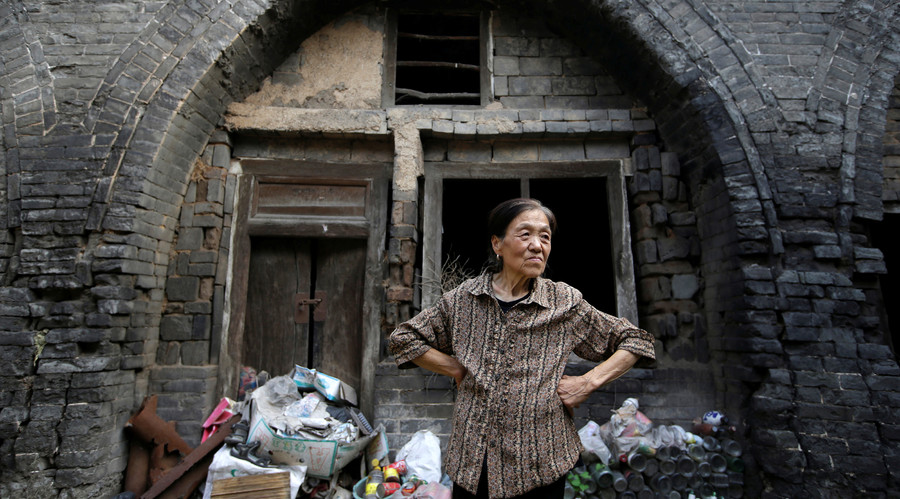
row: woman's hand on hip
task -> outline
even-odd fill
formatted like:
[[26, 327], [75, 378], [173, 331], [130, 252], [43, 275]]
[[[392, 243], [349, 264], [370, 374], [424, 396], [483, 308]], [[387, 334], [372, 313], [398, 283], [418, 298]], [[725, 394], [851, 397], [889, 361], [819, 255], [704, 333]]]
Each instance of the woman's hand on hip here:
[[584, 376], [573, 376], [563, 375], [558, 385], [557, 392], [563, 404], [571, 414], [574, 408], [576, 408], [587, 399], [593, 391], [591, 384]]

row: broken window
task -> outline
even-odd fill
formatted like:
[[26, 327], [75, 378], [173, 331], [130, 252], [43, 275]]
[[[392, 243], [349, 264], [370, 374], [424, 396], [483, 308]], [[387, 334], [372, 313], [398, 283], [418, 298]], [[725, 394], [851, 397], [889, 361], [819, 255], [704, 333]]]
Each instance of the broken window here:
[[389, 17], [389, 33], [394, 37], [388, 43], [385, 97], [385, 105], [477, 105], [486, 104], [490, 94], [489, 76], [486, 69], [486, 50], [487, 32], [485, 14], [475, 11], [428, 12], [400, 11]]
[[571, 163], [563, 166], [495, 164], [485, 165], [462, 165], [458, 163], [426, 163], [425, 205], [422, 282], [422, 307], [429, 305], [458, 278], [478, 275], [490, 257], [486, 215], [498, 203], [514, 197], [535, 197], [555, 212], [559, 224], [545, 276], [551, 279], [568, 283], [579, 289], [590, 303], [599, 309], [637, 321], [637, 313], [629, 225], [625, 204], [624, 171], [619, 161]]

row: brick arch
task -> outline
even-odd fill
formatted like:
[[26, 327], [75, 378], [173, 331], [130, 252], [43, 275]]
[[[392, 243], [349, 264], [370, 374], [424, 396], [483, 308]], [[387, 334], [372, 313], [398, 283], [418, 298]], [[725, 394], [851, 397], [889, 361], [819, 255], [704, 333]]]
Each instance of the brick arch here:
[[[141, 230], [135, 208], [144, 208], [137, 199], [146, 194], [158, 200], [153, 210], [166, 216], [177, 215], [180, 195], [165, 196], [162, 190], [183, 192], [191, 165], [215, 127], [227, 104], [256, 90], [261, 81], [310, 34], [327, 21], [363, 2], [357, 0], [330, 2], [320, 0], [255, 2], [248, 0], [229, 5], [191, 4], [200, 11], [174, 2], [160, 10], [156, 17], [124, 53], [102, 84], [85, 120], [85, 126], [94, 133], [110, 130], [115, 134], [104, 168], [105, 175], [94, 196], [93, 211], [87, 229]], [[194, 23], [189, 31], [181, 28], [186, 18]], [[152, 75], [145, 67], [152, 60]]]
[[[125, 53], [107, 77], [84, 125], [94, 132], [112, 130], [116, 134], [94, 202], [88, 229], [133, 233], [147, 241], [169, 243], [173, 238], [190, 171], [229, 103], [242, 98], [255, 89], [289, 53], [321, 25], [365, 1], [276, 0], [260, 5], [249, 0], [236, 2], [232, 11], [209, 10], [195, 13], [199, 18], [192, 33], [176, 31], [176, 7], [165, 7]], [[702, 49], [659, 4], [578, 0], [551, 2], [530, 0], [534, 7], [568, 28], [564, 31], [581, 44], [589, 54], [612, 62], [616, 76], [649, 106], [667, 146], [678, 152], [696, 201], [713, 207], [700, 214], [701, 235], [708, 245], [731, 249], [707, 257], [707, 295], [726, 297], [717, 300], [712, 327], [741, 321], [730, 315], [740, 313], [741, 257], [778, 253], [780, 245], [764, 169], [753, 144], [748, 122], [767, 121], [767, 97], [756, 90], [756, 76], [744, 70], [738, 50], [728, 43], [727, 29], [704, 12], [697, 13], [687, 2], [675, 6], [688, 6], [720, 42]], [[145, 71], [138, 62], [139, 55], [154, 46], [167, 48], [152, 76], [137, 79]], [[164, 287], [165, 265], [157, 263], [138, 270], [156, 290]], [[738, 82], [729, 87], [720, 72], [741, 72]], [[729, 51], [734, 56], [711, 62], [713, 49]], [[733, 96], [741, 91], [757, 92], [753, 97], [739, 101]], [[161, 309], [145, 311], [158, 320]]]
[[[219, 8], [184, 14], [185, 7], [167, 6], [125, 52], [104, 81], [84, 123], [93, 132], [106, 128], [118, 129], [118, 139], [112, 145], [104, 173], [124, 179], [114, 195], [108, 188], [94, 197], [97, 204], [111, 204], [128, 214], [140, 185], [151, 171], [149, 160], [159, 162], [169, 136], [166, 132], [187, 114], [200, 115], [204, 132], [211, 132], [226, 103], [247, 96], [302, 39], [330, 19], [366, 1], [329, 2], [316, 0], [293, 2], [275, 0], [261, 7], [255, 2], [238, 2], [231, 11]], [[599, 39], [629, 42], [628, 50], [614, 53], [595, 44], [587, 52], [616, 61], [628, 60], [631, 68], [636, 64], [641, 70], [619, 74], [661, 119], [665, 143], [675, 145], [694, 171], [730, 165], [753, 177], [759, 199], [770, 202], [769, 188], [744, 120], [769, 120], [766, 108], [768, 97], [757, 92], [759, 78], [742, 67], [743, 56], [722, 23], [715, 20], [708, 10], [698, 11], [685, 2], [697, 18], [713, 29], [715, 43], [696, 44], [668, 12], [683, 5], [662, 7], [653, 0], [646, 0], [642, 6], [627, 2], [600, 2], [596, 0], [566, 0], [562, 2], [532, 1], [537, 9], [547, 8], [549, 17], [561, 19], [560, 12], [573, 12], [566, 25], [575, 28], [576, 37], [587, 43]], [[150, 47], [168, 49], [150, 76], [136, 61]], [[174, 26], [178, 16], [197, 19], [191, 34], [181, 33]], [[720, 72], [744, 72], [737, 83], [725, 84]], [[121, 228], [129, 222], [113, 216], [101, 226], [112, 229]], [[710, 51], [720, 51], [726, 46], [732, 57], [710, 58]], [[752, 91], [757, 94], [736, 102], [733, 93]], [[775, 225], [773, 210], [765, 209], [770, 219], [760, 221], [765, 226]], [[652, 74], [653, 78], [634, 79], [635, 73]], [[595, 26], [605, 26], [604, 34], [596, 34]], [[99, 217], [95, 217], [92, 228], [100, 228]], [[201, 146], [201, 140], [193, 144], [197, 152]], [[127, 113], [117, 112], [124, 103]]]
[[[305, 38], [330, 19], [367, 2], [356, 0], [339, 2], [274, 0], [262, 5], [249, 1], [236, 3], [231, 11], [213, 8], [193, 14], [198, 20], [191, 34], [176, 30], [178, 9], [168, 5], [128, 49], [107, 78], [84, 124], [94, 132], [112, 128], [117, 133], [95, 196], [88, 228], [136, 233], [155, 241], [172, 241], [190, 169], [222, 116], [226, 105], [247, 95]], [[688, 2], [664, 8], [650, 0], [640, 4], [625, 1], [565, 0], [558, 2], [528, 1], [562, 26], [589, 54], [612, 62], [616, 76], [650, 107], [666, 144], [680, 154], [689, 185], [699, 201], [715, 207], [701, 214], [701, 236], [721, 247], [736, 248], [732, 253], [720, 252], [708, 264], [707, 294], [717, 296], [721, 287], [738, 286], [742, 278], [740, 258], [749, 255], [768, 255], [779, 252], [780, 243], [764, 169], [753, 145], [745, 115], [765, 122], [767, 97], [758, 93], [739, 102], [732, 95], [756, 89], [757, 76], [744, 70], [740, 53], [733, 45], [726, 28], [706, 11], [695, 10]], [[685, 7], [713, 33], [709, 47], [698, 45], [666, 10]], [[141, 86], [134, 83], [144, 70], [137, 61], [147, 47], [166, 48], [153, 73]], [[718, 303], [714, 325], [735, 321], [729, 315], [739, 295], [729, 291]], [[160, 286], [166, 271], [163, 265], [147, 270]], [[728, 86], [719, 72], [742, 72], [737, 82]], [[724, 50], [733, 56], [715, 59], [710, 52]]]
[[[884, 131], [885, 106], [896, 76], [900, 71], [897, 46], [900, 35], [900, 7], [894, 2], [877, 2], [871, 6], [848, 1], [838, 14], [830, 32], [816, 71], [815, 86], [812, 91], [810, 111], [815, 111], [820, 121], [840, 125], [843, 136], [840, 171], [840, 202], [850, 212], [843, 217], [848, 220], [852, 217], [873, 220], [881, 219], [882, 209], [880, 192], [882, 179], [880, 141]], [[887, 11], [888, 15], [872, 15], [881, 11]], [[860, 47], [867, 47], [862, 54]], [[846, 220], [841, 226], [846, 229]]]
[[[724, 373], [718, 381], [720, 408], [732, 414], [744, 413], [748, 399], [760, 386], [742, 379], [740, 374], [723, 366], [743, 365], [744, 356], [762, 346], [770, 351], [782, 351], [777, 339], [762, 340], [752, 317], [768, 304], [748, 301], [744, 295], [745, 280], [759, 286], [775, 286], [773, 273], [758, 271], [751, 263], [771, 260], [783, 251], [774, 203], [766, 171], [772, 160], [758, 153], [751, 134], [771, 129], [775, 116], [772, 96], [762, 92], [759, 76], [746, 68], [746, 51], [713, 15], [690, 2], [668, 4], [665, 9], [652, 0], [637, 2], [606, 2], [568, 0], [545, 12], [546, 17], [565, 27], [587, 52], [609, 62], [610, 71], [647, 105], [667, 148], [678, 153], [686, 183], [691, 191], [702, 243], [701, 270], [705, 280], [704, 303], [708, 335], [715, 338], [719, 348], [713, 352], [712, 363]], [[689, 33], [681, 27], [689, 24], [700, 27]], [[765, 366], [751, 366], [746, 369], [765, 371]]]

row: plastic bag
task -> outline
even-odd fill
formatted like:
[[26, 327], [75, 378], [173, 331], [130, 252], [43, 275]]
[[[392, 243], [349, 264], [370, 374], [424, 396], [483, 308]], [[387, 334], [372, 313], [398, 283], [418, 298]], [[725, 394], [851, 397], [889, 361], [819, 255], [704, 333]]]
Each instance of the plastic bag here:
[[405, 460], [409, 469], [408, 474], [414, 474], [429, 482], [441, 482], [441, 458], [440, 441], [437, 436], [428, 430], [419, 430], [413, 436], [397, 453], [396, 460]]
[[216, 453], [212, 462], [209, 467], [203, 498], [206, 499], [210, 498], [214, 481], [224, 479], [243, 476], [285, 472], [290, 472], [290, 479], [291, 497], [296, 497], [301, 485], [306, 477], [307, 466], [299, 465], [272, 467], [259, 467], [248, 461], [231, 456], [229, 446], [223, 446]]
[[634, 398], [627, 398], [619, 409], [614, 410], [609, 422], [612, 435], [615, 437], [636, 437], [646, 435], [652, 427], [652, 421], [637, 409], [639, 408], [638, 400]]
[[418, 487], [411, 497], [413, 499], [451, 499], [452, 490], [438, 482], [429, 482], [428, 484]]
[[598, 459], [608, 466], [612, 455], [609, 449], [602, 439], [600, 432], [600, 427], [595, 421], [588, 421], [588, 423], [577, 432], [584, 447], [583, 459], [587, 462], [592, 462]]

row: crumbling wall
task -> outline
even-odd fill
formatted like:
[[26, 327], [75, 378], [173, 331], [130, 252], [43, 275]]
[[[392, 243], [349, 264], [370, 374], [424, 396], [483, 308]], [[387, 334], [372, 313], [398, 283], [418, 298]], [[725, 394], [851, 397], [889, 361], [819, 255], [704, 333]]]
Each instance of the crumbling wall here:
[[264, 81], [260, 90], [244, 99], [247, 104], [284, 107], [351, 109], [369, 109], [381, 107], [383, 62], [384, 8], [368, 7], [343, 16], [332, 22], [304, 41], [296, 52], [292, 54]]

